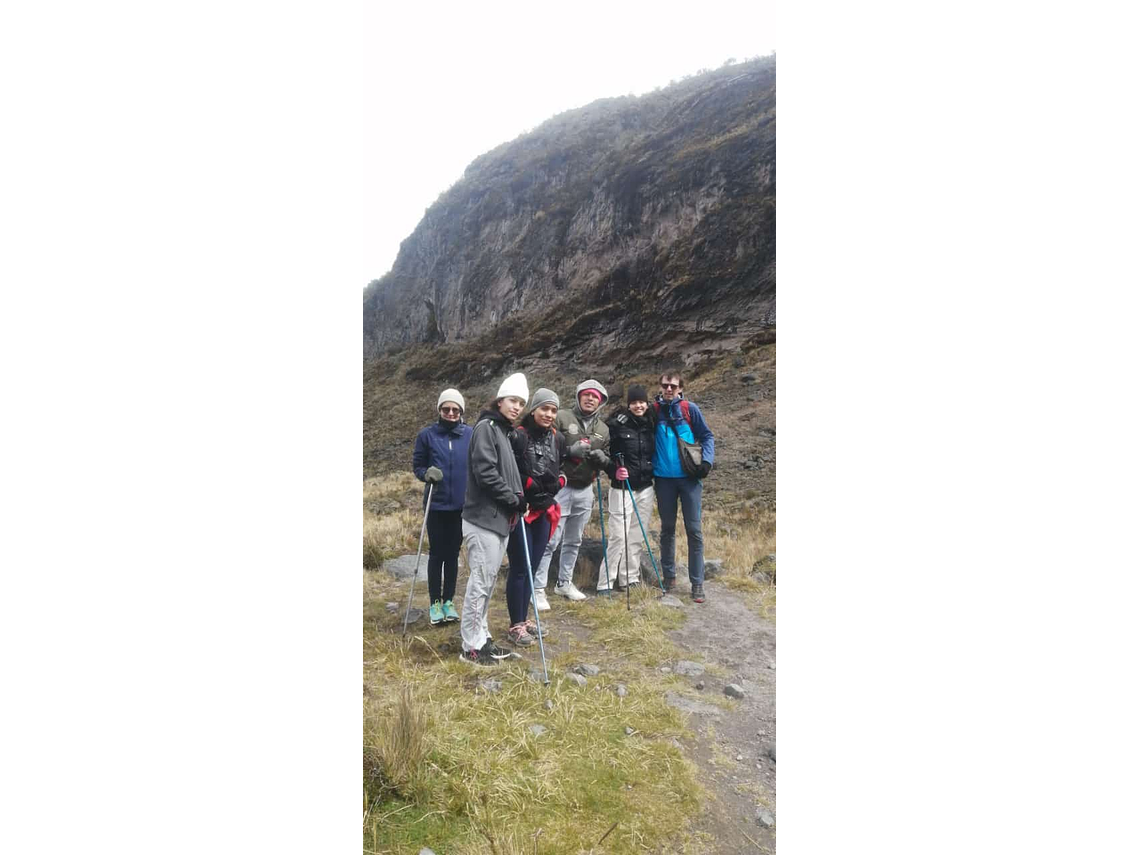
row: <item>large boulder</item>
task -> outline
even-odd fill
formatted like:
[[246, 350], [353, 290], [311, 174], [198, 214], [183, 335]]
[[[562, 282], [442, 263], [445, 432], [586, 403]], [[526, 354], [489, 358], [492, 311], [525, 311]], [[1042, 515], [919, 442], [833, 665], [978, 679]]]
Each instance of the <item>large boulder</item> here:
[[[416, 554], [402, 556], [384, 561], [383, 570], [392, 574], [395, 578], [409, 581], [416, 570]], [[427, 569], [428, 557], [426, 552], [420, 556], [417, 581], [427, 581]]]
[[[604, 578], [605, 571], [602, 562], [603, 553], [600, 539], [584, 538], [581, 544], [572, 576], [572, 582], [581, 590], [595, 589], [599, 576], [599, 567]], [[553, 551], [548, 579], [548, 585], [552, 587], [556, 583], [562, 548], [561, 544]], [[611, 574], [616, 573], [616, 568], [611, 568]]]

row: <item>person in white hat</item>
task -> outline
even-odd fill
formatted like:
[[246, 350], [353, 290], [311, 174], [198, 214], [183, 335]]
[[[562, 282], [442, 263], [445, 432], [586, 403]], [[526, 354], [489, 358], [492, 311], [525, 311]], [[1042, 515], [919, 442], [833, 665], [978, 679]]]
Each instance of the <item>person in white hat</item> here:
[[[413, 472], [419, 480], [431, 485], [431, 506], [427, 509], [426, 525], [429, 541], [428, 573], [429, 601], [429, 617], [432, 625], [459, 621], [459, 615], [453, 604], [458, 570], [458, 561], [462, 538], [462, 510], [466, 493], [468, 448], [473, 429], [462, 421], [466, 402], [457, 389], [449, 388], [440, 393], [437, 403], [437, 421], [421, 430], [416, 439], [413, 454]], [[426, 503], [428, 490], [425, 485], [424, 499]]]
[[461, 646], [460, 659], [472, 665], [490, 666], [516, 654], [495, 644], [488, 626], [487, 615], [491, 597], [510, 534], [525, 506], [524, 489], [511, 445], [508, 437], [527, 402], [529, 394], [525, 375], [517, 373], [505, 378], [492, 403], [481, 413], [473, 430], [468, 453], [466, 494], [462, 514], [462, 532], [467, 551], [469, 574], [460, 620]]

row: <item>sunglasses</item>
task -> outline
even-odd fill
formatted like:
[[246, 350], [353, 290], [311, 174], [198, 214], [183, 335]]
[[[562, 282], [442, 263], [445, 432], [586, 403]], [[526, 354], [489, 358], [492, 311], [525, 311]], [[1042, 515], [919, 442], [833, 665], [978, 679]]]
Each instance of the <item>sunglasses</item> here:
[[661, 383], [660, 386], [664, 389], [677, 389], [681, 388], [679, 384]]
[[457, 407], [441, 407], [440, 412], [445, 415], [457, 415], [461, 413], [461, 410]]

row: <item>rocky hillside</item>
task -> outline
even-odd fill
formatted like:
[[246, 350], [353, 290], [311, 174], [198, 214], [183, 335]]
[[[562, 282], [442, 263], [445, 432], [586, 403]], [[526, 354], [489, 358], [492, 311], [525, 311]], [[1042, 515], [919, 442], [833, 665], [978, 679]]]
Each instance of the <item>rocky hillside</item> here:
[[407, 349], [432, 356], [418, 361], [423, 379], [446, 376], [454, 383], [488, 378], [513, 359], [530, 354], [557, 362], [570, 358], [611, 365], [634, 357], [691, 364], [716, 354], [773, 342], [775, 337], [775, 57], [767, 57], [701, 74], [651, 94], [602, 100], [558, 115], [534, 130], [475, 159], [460, 181], [440, 196], [402, 246], [391, 272], [370, 284], [364, 293], [364, 355], [366, 362]]

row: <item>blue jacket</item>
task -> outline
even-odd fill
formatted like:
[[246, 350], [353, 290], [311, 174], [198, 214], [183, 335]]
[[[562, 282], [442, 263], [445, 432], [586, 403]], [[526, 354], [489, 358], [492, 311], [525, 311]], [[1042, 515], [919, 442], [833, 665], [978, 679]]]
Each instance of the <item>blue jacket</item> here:
[[[464, 504], [467, 478], [467, 460], [472, 428], [459, 420], [453, 428], [445, 428], [438, 422], [421, 429], [416, 438], [413, 455], [413, 472], [419, 480], [424, 481], [427, 468], [436, 465], [443, 473], [443, 479], [433, 487], [431, 510], [436, 511], [461, 510]], [[427, 487], [423, 495], [426, 502]]]
[[676, 435], [689, 442], [695, 442], [701, 444], [703, 461], [713, 464], [714, 459], [714, 437], [698, 406], [690, 401], [688, 405], [692, 426], [684, 418], [681, 406], [682, 395], [677, 395], [670, 404], [666, 404], [660, 393], [655, 399], [657, 418], [653, 473], [655, 477], [680, 478], [688, 477], [681, 468]]

